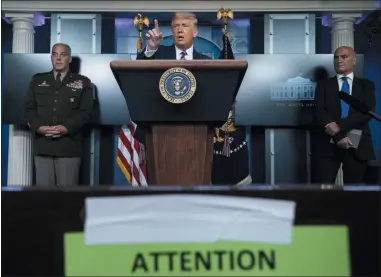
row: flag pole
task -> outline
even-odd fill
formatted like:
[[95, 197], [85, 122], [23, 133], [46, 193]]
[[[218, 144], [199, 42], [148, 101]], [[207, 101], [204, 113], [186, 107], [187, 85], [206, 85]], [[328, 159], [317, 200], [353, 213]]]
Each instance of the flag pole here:
[[[222, 19], [223, 25], [223, 33], [224, 53], [222, 54], [222, 58], [227, 60], [233, 57], [229, 57], [228, 46], [229, 42], [228, 31], [227, 24], [228, 26], [228, 19], [233, 19], [234, 17], [233, 11], [230, 9], [224, 9], [222, 6], [217, 12], [217, 19], [220, 20]], [[225, 134], [224, 141], [224, 145], [222, 150], [224, 157], [230, 157], [231, 153], [230, 144], [231, 144], [230, 137], [230, 133], [235, 131], [234, 123], [235, 113], [235, 103], [233, 103], [232, 109], [229, 113], [228, 119], [222, 128]]]
[[228, 30], [227, 32], [228, 18], [233, 19], [234, 17], [233, 11], [230, 9], [224, 9], [222, 6], [217, 12], [217, 19], [220, 20], [222, 19], [223, 23], [224, 44], [225, 52], [225, 59], [228, 59], [228, 46], [227, 48], [228, 40]]
[[139, 13], [134, 17], [134, 21], [132, 22], [135, 24], [133, 25], [137, 27], [139, 35], [136, 46], [137, 50], [137, 54], [139, 54], [142, 52], [143, 42], [142, 33], [144, 26], [144, 25], [148, 27], [149, 27], [149, 21], [148, 17], [144, 17]]

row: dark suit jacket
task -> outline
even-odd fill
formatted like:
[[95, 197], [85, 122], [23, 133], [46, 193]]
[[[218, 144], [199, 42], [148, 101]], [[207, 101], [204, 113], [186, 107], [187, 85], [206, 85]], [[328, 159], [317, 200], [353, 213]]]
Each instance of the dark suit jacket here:
[[[165, 46], [161, 45], [157, 50], [153, 56], [148, 58], [144, 55], [145, 50], [144, 50], [137, 56], [137, 60], [147, 59], [166, 60], [176, 60], [176, 52], [175, 45], [167, 46]], [[202, 54], [198, 52], [193, 47], [193, 59], [196, 60], [202, 60], [211, 59], [210, 57]]]
[[[335, 136], [336, 142], [345, 137], [347, 132], [353, 129], [357, 129], [362, 130], [362, 138], [358, 147], [355, 151], [356, 156], [362, 160], [370, 160], [375, 159], [370, 130], [368, 123], [371, 117], [358, 112], [350, 108], [347, 118], [341, 118], [341, 101], [338, 94], [339, 88], [336, 75], [335, 77], [320, 81], [317, 85], [315, 96], [315, 107], [313, 119], [314, 126], [313, 139], [314, 147], [316, 152], [315, 155], [334, 155], [335, 151], [336, 145], [330, 143], [331, 137], [325, 133], [325, 126], [331, 122], [336, 122], [340, 129], [340, 133]], [[373, 82], [367, 79], [354, 77], [352, 88], [352, 96], [367, 104], [373, 110], [376, 102], [375, 97], [375, 87]]]

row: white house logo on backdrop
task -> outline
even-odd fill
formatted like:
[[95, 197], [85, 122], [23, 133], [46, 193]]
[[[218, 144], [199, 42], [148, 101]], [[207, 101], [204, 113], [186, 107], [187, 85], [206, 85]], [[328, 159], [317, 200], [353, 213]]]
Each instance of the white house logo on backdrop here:
[[285, 82], [281, 82], [271, 85], [271, 101], [306, 101], [310, 100], [310, 101], [314, 100], [315, 94], [316, 83], [308, 79], [299, 76], [294, 78], [289, 79]]

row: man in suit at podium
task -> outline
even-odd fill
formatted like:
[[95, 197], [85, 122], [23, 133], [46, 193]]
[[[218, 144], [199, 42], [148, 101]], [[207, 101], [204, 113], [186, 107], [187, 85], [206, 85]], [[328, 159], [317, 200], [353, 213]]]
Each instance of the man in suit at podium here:
[[343, 166], [343, 175], [345, 184], [359, 184], [364, 183], [364, 177], [367, 166], [367, 161], [375, 159], [371, 136], [371, 132], [368, 123], [371, 117], [358, 112], [351, 108], [339, 98], [339, 91], [347, 93], [365, 103], [373, 110], [375, 106], [375, 87], [373, 82], [367, 79], [356, 77], [353, 72], [356, 64], [356, 54], [353, 48], [344, 46], [338, 48], [334, 54], [334, 67], [337, 75], [332, 78], [318, 82], [315, 95], [314, 130], [312, 138], [313, 160], [315, 173], [313, 182], [330, 184], [334, 184], [341, 162]]
[[93, 108], [93, 94], [92, 83], [87, 77], [73, 73], [69, 70], [69, 66], [72, 60], [70, 46], [62, 43], [58, 43], [53, 46], [52, 50], [51, 59], [53, 70], [48, 72], [35, 74], [32, 78], [27, 95], [25, 112], [26, 114], [26, 120], [34, 136], [34, 158], [36, 174], [36, 184], [39, 186], [67, 186], [78, 185], [79, 181], [79, 174], [82, 152], [82, 129], [84, 125], [90, 121]]
[[[246, 134], [244, 128], [237, 128], [230, 123], [231, 117], [230, 114], [227, 122], [221, 128], [217, 128], [215, 134], [213, 166], [212, 171], [212, 184], [246, 184], [251, 182], [251, 177], [249, 173], [248, 160], [248, 155], [246, 145]], [[174, 45], [168, 46], [161, 45], [162, 37], [157, 20], [155, 20], [155, 27], [146, 33], [147, 39], [147, 45], [145, 50], [137, 56], [137, 60], [147, 59], [170, 60], [203, 60], [211, 58], [196, 51], [193, 44], [193, 40], [198, 35], [197, 26], [197, 17], [192, 13], [175, 13], [171, 22]], [[229, 38], [226, 44], [221, 51], [220, 59], [235, 59], [232, 51]], [[231, 141], [227, 144], [223, 143], [224, 138], [217, 136], [222, 133]], [[229, 145], [228, 148], [233, 147], [229, 153], [225, 154], [224, 145]], [[241, 151], [233, 151], [235, 147]], [[229, 55], [225, 57], [226, 49]], [[225, 42], [225, 35], [223, 35], [223, 42]], [[229, 131], [224, 127], [229, 126]]]
[[196, 60], [211, 59], [211, 58], [196, 51], [193, 44], [193, 39], [198, 35], [197, 26], [197, 19], [195, 15], [191, 13], [175, 13], [172, 19], [172, 23], [171, 23], [174, 45], [166, 46], [161, 45], [163, 35], [160, 31], [158, 21], [155, 19], [155, 27], [147, 32], [147, 45], [145, 50], [137, 56], [137, 60], [146, 59], [173, 60]]

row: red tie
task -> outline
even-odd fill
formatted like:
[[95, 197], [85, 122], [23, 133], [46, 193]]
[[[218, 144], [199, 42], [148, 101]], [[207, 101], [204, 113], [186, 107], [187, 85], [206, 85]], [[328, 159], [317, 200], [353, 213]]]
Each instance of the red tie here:
[[185, 60], [185, 56], [187, 55], [187, 52], [184, 51], [180, 53], [181, 55], [180, 60]]

